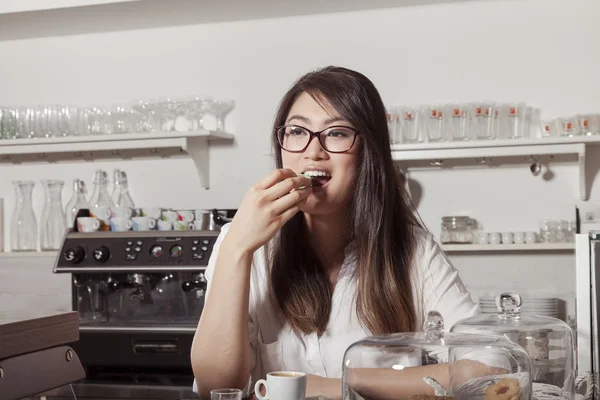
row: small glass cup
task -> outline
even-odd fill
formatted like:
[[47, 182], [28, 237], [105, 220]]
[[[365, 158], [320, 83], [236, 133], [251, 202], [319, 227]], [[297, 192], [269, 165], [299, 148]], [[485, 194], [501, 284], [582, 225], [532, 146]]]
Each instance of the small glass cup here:
[[561, 128], [560, 135], [563, 136], [567, 136], [571, 137], [580, 135], [581, 133], [579, 126], [578, 119], [575, 117], [564, 117], [558, 119]]
[[211, 400], [242, 400], [242, 392], [240, 389], [228, 388], [221, 389], [215, 389], [211, 391]]
[[541, 124], [541, 136], [542, 138], [549, 137], [558, 136], [560, 131], [560, 124], [559, 126], [558, 120], [554, 119], [554, 120], [543, 121]]

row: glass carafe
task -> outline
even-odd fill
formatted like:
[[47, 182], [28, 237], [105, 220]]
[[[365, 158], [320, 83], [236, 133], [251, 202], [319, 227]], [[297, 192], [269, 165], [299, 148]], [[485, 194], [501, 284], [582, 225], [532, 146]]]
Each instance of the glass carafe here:
[[115, 168], [114, 173], [114, 187], [111, 199], [116, 207], [129, 208], [134, 208], [134, 203], [129, 192], [128, 187], [128, 181], [126, 172]]
[[57, 250], [60, 248], [66, 229], [65, 216], [62, 207], [62, 190], [65, 182], [61, 180], [43, 180], [42, 183], [44, 187], [45, 195], [45, 201], [41, 221], [40, 236], [41, 250]]
[[113, 205], [110, 196], [108, 192], [108, 176], [106, 171], [100, 170], [96, 170], [94, 180], [94, 190], [91, 197], [89, 202], [91, 207], [97, 207], [106, 208], [110, 209]]
[[77, 213], [81, 209], [89, 209], [89, 204], [86, 199], [86, 189], [84, 181], [76, 178], [73, 182], [73, 194], [65, 209], [65, 215], [67, 227], [73, 227]]
[[32, 203], [32, 193], [35, 183], [32, 181], [13, 181], [16, 197], [15, 209], [12, 216], [11, 227], [11, 251], [37, 251], [37, 223]]

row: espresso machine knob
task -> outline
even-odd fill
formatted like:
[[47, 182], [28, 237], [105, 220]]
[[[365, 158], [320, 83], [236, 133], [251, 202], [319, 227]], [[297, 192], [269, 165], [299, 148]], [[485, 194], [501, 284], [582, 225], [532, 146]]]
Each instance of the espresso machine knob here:
[[65, 250], [63, 254], [63, 258], [68, 262], [72, 264], [76, 264], [80, 262], [84, 259], [85, 255], [85, 251], [82, 247], [78, 246], [75, 246], [75, 247]]
[[205, 291], [207, 288], [207, 282], [203, 274], [199, 274], [201, 275], [194, 276], [192, 281], [184, 281], [182, 284], [182, 289], [184, 292], [188, 292], [194, 289], [197, 289]]
[[107, 283], [108, 288], [111, 292], [119, 290], [123, 287], [122, 286], [121, 282], [114, 280], [112, 280]]
[[106, 246], [102, 246], [94, 250], [93, 255], [94, 259], [99, 262], [103, 263], [107, 261], [109, 259], [110, 255], [110, 251]]

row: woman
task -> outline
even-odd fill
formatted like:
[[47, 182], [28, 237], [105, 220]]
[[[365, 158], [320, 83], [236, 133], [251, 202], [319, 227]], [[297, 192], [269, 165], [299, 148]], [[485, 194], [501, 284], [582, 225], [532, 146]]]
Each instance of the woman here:
[[[192, 364], [200, 393], [208, 393], [212, 388], [233, 386], [242, 388], [273, 370], [294, 370], [309, 373], [307, 396], [322, 395], [340, 398], [343, 354], [350, 344], [368, 335], [421, 330], [427, 312], [434, 309], [442, 313], [448, 328], [457, 320], [476, 314], [477, 308], [451, 265], [430, 234], [423, 229], [394, 167], [391, 152], [384, 105], [373, 83], [362, 74], [343, 68], [329, 67], [301, 77], [282, 99], [276, 118], [272, 140], [278, 168], [254, 185], [245, 196], [232, 223], [224, 228], [216, 244], [206, 273], [209, 289], [192, 348]], [[398, 394], [432, 392], [417, 377], [412, 388], [399, 388]], [[427, 373], [447, 383], [447, 368], [435, 368]]]

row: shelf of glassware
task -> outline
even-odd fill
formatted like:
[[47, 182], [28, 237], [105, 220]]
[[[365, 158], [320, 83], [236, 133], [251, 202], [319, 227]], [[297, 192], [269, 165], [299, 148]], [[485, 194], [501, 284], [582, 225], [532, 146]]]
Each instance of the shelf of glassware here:
[[441, 142], [431, 143], [417, 143], [397, 144], [392, 146], [392, 157], [404, 169], [409, 169], [421, 167], [449, 167], [447, 160], [469, 159], [474, 160], [476, 164], [486, 165], [499, 164], [504, 160], [515, 158], [530, 162], [541, 156], [557, 156], [561, 155], [572, 156], [578, 164], [579, 170], [579, 196], [582, 201], [588, 199], [586, 176], [586, 154], [587, 146], [600, 145], [600, 134], [591, 136], [569, 137], [555, 137], [540, 139], [513, 139]]
[[450, 244], [442, 245], [443, 250], [449, 253], [476, 252], [514, 252], [529, 251], [533, 252], [540, 251], [544, 252], [557, 251], [561, 251], [574, 252], [574, 243], [533, 243], [531, 244], [499, 244], [495, 245], [491, 244]]
[[125, 159], [139, 157], [167, 157], [181, 155], [187, 155], [191, 157], [196, 167], [200, 180], [201, 186], [209, 188], [209, 156], [210, 140], [233, 140], [234, 136], [228, 133], [217, 131], [201, 130], [193, 132], [162, 132], [115, 134], [23, 139], [0, 140], [0, 162], [24, 163], [29, 162], [57, 162], [70, 160], [75, 161], [92, 161], [96, 159], [117, 158]]

